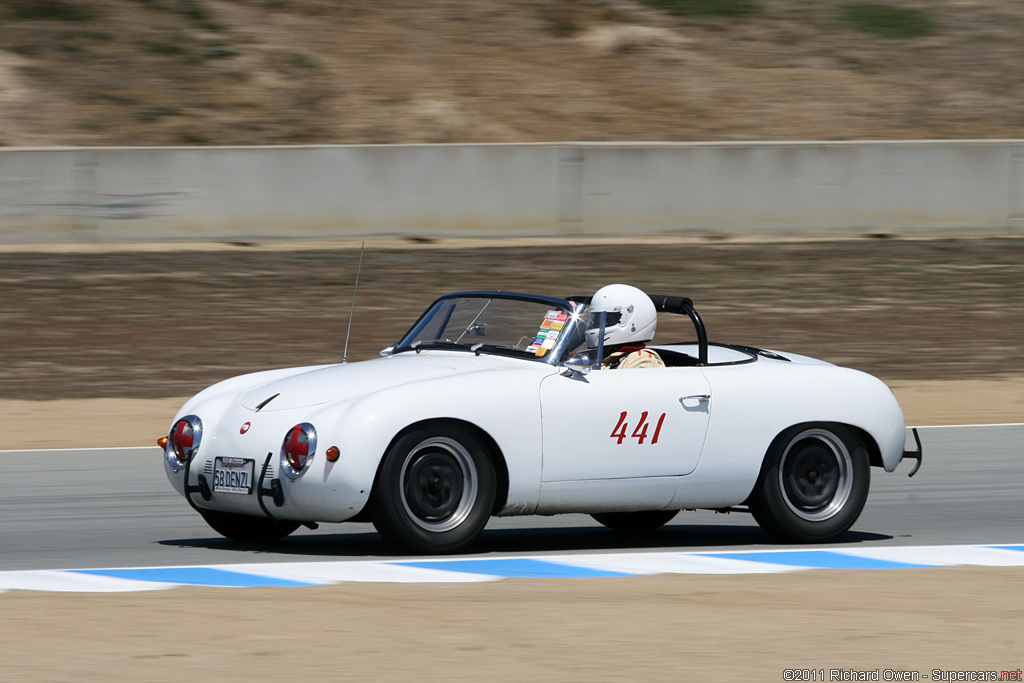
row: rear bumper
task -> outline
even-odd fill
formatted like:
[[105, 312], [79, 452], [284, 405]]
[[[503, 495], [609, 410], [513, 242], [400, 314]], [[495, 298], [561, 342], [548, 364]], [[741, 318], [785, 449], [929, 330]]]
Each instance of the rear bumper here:
[[314, 462], [302, 476], [296, 479], [278, 476], [275, 454], [271, 452], [255, 460], [252, 485], [248, 494], [214, 491], [214, 460], [218, 453], [209, 453], [195, 456], [187, 461], [182, 469], [175, 471], [165, 464], [165, 471], [174, 488], [185, 497], [189, 505], [198, 511], [208, 510], [280, 520], [307, 522], [343, 522], [353, 517], [365, 507], [369, 494], [370, 486], [355, 484], [343, 470], [335, 471], [332, 477], [330, 470], [334, 463], [328, 463], [323, 459]]
[[913, 477], [921, 467], [923, 455], [923, 449], [917, 428], [911, 429], [916, 445], [916, 450], [904, 450], [900, 461], [907, 460], [915, 460], [916, 463], [912, 470], [908, 473], [908, 477]]

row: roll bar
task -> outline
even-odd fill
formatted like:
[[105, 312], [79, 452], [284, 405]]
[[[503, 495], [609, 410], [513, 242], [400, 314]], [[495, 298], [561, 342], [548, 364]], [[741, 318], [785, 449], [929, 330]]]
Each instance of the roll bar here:
[[686, 297], [657, 295], [648, 295], [654, 303], [656, 310], [679, 314], [684, 314], [688, 316], [696, 329], [699, 351], [699, 366], [708, 366], [708, 341], [706, 328], [702, 319], [695, 309], [692, 300]]

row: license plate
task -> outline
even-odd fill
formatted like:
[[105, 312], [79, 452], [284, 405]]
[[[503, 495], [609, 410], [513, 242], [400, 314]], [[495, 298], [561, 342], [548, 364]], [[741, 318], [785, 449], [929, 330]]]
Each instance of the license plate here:
[[216, 457], [213, 478], [213, 492], [239, 494], [250, 494], [253, 486], [254, 460], [250, 459], [223, 457]]

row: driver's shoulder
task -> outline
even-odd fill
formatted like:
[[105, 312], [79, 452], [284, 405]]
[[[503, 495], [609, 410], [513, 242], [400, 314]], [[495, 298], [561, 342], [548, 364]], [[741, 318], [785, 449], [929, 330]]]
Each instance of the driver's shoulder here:
[[618, 369], [657, 368], [661, 368], [665, 367], [665, 363], [657, 352], [651, 349], [643, 348], [625, 355], [618, 364]]

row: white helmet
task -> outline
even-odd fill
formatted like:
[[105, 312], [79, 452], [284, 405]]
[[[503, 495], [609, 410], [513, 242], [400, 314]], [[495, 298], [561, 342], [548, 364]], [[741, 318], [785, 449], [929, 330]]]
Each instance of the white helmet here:
[[588, 348], [597, 348], [601, 322], [598, 313], [605, 312], [604, 346], [611, 346], [634, 342], [650, 341], [655, 335], [657, 323], [657, 314], [655, 306], [650, 297], [638, 288], [621, 284], [612, 284], [599, 289], [593, 297], [589, 310], [591, 314], [587, 328], [586, 335]]

